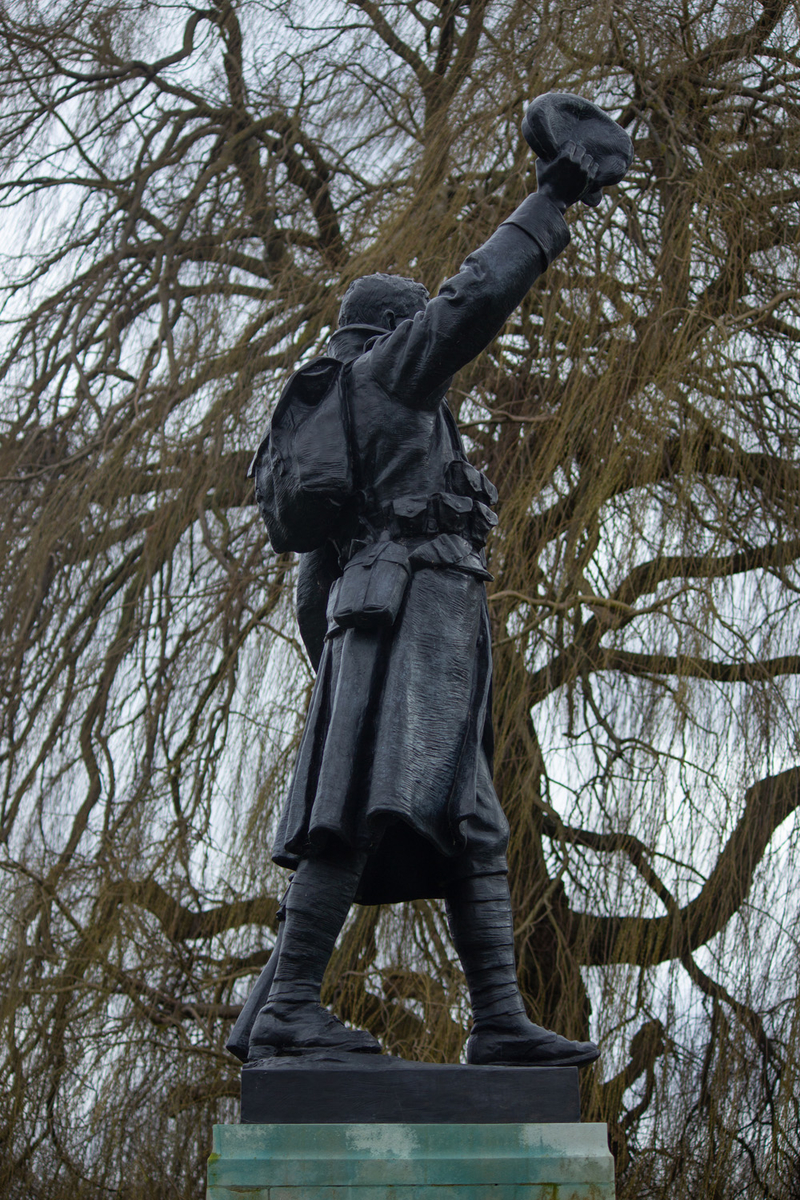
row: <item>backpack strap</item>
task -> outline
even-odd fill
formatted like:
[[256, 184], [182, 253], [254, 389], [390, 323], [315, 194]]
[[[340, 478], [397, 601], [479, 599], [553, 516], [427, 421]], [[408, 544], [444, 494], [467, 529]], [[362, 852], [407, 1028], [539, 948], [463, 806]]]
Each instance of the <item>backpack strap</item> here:
[[445, 424], [449, 433], [452, 447], [456, 453], [456, 457], [464, 461], [468, 461], [463, 445], [459, 429], [454, 415], [450, 409], [446, 400], [443, 400], [441, 405], [443, 412]]

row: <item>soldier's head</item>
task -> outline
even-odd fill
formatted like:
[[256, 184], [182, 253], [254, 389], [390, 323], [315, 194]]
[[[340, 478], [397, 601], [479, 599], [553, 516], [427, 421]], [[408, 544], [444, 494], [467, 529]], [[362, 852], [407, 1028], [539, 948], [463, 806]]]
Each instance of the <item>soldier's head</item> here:
[[348, 288], [341, 303], [338, 321], [339, 327], [354, 325], [371, 326], [391, 331], [401, 322], [424, 310], [430, 297], [426, 288], [420, 283], [404, 277], [381, 273], [377, 273], [356, 279]]

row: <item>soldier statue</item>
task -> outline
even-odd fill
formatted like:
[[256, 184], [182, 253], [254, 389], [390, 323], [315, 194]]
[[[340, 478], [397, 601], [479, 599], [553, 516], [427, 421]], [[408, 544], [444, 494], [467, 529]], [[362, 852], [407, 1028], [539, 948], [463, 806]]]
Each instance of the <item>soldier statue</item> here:
[[523, 129], [538, 153], [537, 187], [432, 298], [418, 281], [381, 273], [357, 279], [346, 289], [326, 357], [315, 360], [292, 376], [253, 464], [257, 495], [274, 548], [301, 551], [297, 601], [301, 632], [317, 675], [295, 769], [272, 849], [273, 860], [295, 872], [283, 905], [280, 943], [237, 1028], [249, 1033], [249, 1060], [304, 1053], [367, 1054], [381, 1051], [370, 1032], [346, 1027], [319, 1002], [323, 975], [351, 905], [443, 898], [451, 935], [467, 981], [474, 1019], [465, 1054], [469, 1064], [587, 1065], [600, 1054], [594, 1043], [569, 1040], [530, 1022], [517, 985], [506, 855], [509, 829], [492, 783], [491, 652], [484, 545], [495, 522], [496, 488], [467, 458], [446, 397], [454, 376], [492, 341], [536, 280], [571, 240], [564, 214], [576, 201], [597, 205], [604, 185], [622, 178], [633, 156], [627, 135], [601, 111], [581, 98], [549, 95], [531, 105]]

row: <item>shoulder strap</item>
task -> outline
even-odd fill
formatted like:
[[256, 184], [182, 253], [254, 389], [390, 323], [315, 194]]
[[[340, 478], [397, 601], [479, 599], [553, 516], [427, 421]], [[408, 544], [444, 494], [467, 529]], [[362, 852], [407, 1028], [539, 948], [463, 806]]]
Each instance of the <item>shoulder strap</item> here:
[[442, 405], [445, 423], [449, 433], [452, 445], [457, 457], [468, 462], [463, 446], [459, 429], [455, 418], [446, 401], [442, 400]]

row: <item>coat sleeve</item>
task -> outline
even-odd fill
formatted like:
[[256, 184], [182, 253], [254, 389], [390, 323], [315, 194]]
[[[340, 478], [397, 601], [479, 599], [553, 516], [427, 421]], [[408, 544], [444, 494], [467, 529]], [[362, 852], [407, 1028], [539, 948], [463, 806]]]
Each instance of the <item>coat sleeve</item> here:
[[563, 215], [549, 199], [534, 193], [499, 227], [489, 240], [465, 260], [458, 274], [445, 282], [437, 296], [412, 320], [405, 321], [390, 334], [378, 339], [354, 365], [356, 375], [367, 371], [390, 397], [414, 409], [436, 409], [443, 391], [454, 373], [474, 358], [491, 342], [541, 273], [569, 242], [569, 233]]
[[300, 555], [296, 595], [297, 618], [302, 639], [315, 672], [319, 667], [327, 627], [326, 610], [330, 586], [341, 573], [338, 564], [338, 555], [332, 542], [327, 541], [322, 548]]

